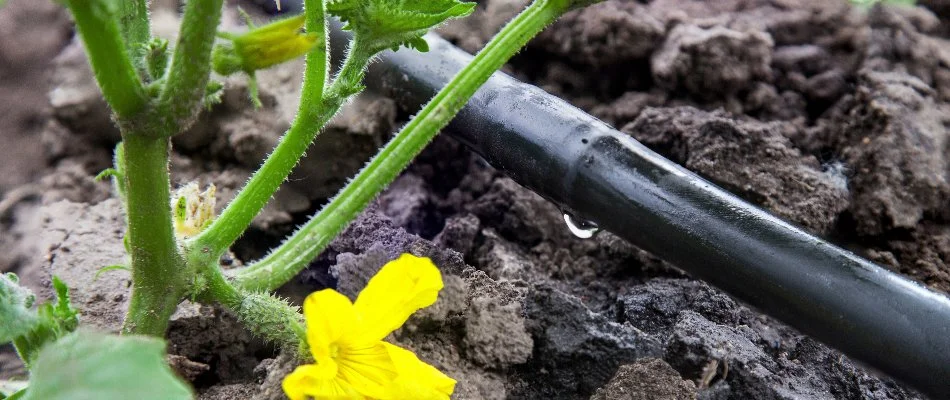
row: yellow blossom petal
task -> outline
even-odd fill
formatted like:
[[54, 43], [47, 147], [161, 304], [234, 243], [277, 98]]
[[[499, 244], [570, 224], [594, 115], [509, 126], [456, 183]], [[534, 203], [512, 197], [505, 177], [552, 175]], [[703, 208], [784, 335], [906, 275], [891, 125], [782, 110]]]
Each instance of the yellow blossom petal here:
[[251, 71], [266, 68], [304, 55], [318, 44], [319, 37], [318, 33], [301, 33], [305, 20], [305, 15], [301, 15], [274, 22], [259, 28], [254, 29], [234, 39], [234, 46], [241, 58], [245, 69]]
[[283, 390], [291, 400], [307, 400], [312, 398], [327, 399], [363, 399], [364, 397], [353, 388], [344, 384], [336, 379], [326, 377], [326, 371], [316, 365], [308, 364], [299, 366], [283, 380], [282, 385]]
[[[313, 356], [322, 372], [321, 377], [332, 381], [333, 385], [321, 383], [323, 392], [318, 398], [334, 395], [336, 389], [354, 390], [364, 396], [375, 398], [387, 398], [386, 389], [397, 374], [388, 352], [381, 342], [363, 340], [362, 330], [363, 324], [349, 299], [332, 289], [327, 289], [309, 295], [303, 304], [304, 313], [307, 323], [307, 340]], [[319, 371], [311, 370], [312, 374]]]
[[440, 272], [430, 259], [417, 257], [410, 254], [404, 254], [397, 259], [386, 264], [368, 283], [366, 287], [359, 295], [355, 303], [355, 308], [361, 319], [366, 322], [361, 333], [366, 340], [381, 340], [390, 333], [404, 324], [411, 314], [420, 309], [431, 305], [435, 302], [443, 284]]
[[397, 376], [397, 371], [383, 342], [376, 342], [373, 346], [362, 348], [342, 348], [337, 359], [339, 369], [338, 378], [364, 395], [371, 398], [382, 399], [392, 398], [388, 393], [391, 383]]
[[332, 289], [327, 289], [313, 293], [305, 299], [303, 307], [307, 331], [307, 340], [314, 358], [318, 363], [333, 359], [339, 349], [341, 339], [347, 333], [359, 327], [358, 317], [352, 304], [348, 298]]
[[453, 392], [456, 384], [455, 380], [447, 376], [434, 367], [420, 360], [413, 352], [391, 344], [384, 343], [400, 375], [394, 380], [389, 392], [397, 399], [438, 400], [448, 400]]
[[292, 400], [321, 399], [396, 399], [447, 400], [452, 393], [456, 382], [433, 367], [421, 361], [410, 351], [382, 342], [382, 338], [403, 324], [413, 312], [434, 303], [443, 285], [440, 272], [429, 259], [404, 255], [385, 266], [372, 278], [355, 303], [336, 291], [328, 289], [311, 294], [304, 302], [303, 309], [307, 324], [307, 340], [316, 363], [302, 366], [286, 377], [283, 383], [285, 391]]

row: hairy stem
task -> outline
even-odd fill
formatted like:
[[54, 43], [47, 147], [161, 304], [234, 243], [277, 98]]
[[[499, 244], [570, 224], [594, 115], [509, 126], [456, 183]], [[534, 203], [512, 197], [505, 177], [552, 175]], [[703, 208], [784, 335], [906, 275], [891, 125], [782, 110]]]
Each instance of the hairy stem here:
[[132, 264], [132, 290], [129, 308], [123, 328], [124, 333], [146, 334], [160, 337], [164, 335], [170, 317], [188, 289], [188, 282], [184, 261], [178, 251], [172, 224], [170, 202], [170, 186], [168, 168], [170, 138], [150, 138], [135, 134], [123, 133], [124, 164], [122, 168], [127, 200], [128, 227], [127, 236]]
[[285, 301], [265, 292], [255, 291], [247, 291], [235, 288], [223, 276], [217, 265], [210, 265], [201, 272], [207, 284], [206, 289], [200, 294], [199, 298], [203, 303], [217, 302], [235, 313], [243, 324], [258, 337], [274, 343], [285, 349], [301, 349], [306, 343], [306, 333], [302, 315], [297, 307], [292, 306]]
[[161, 122], [146, 134], [158, 136], [171, 136], [181, 132], [193, 123], [203, 102], [211, 70], [211, 53], [222, 11], [223, 0], [192, 0], [187, 2], [181, 24], [179, 36], [165, 84], [159, 99], [159, 111], [155, 116]]
[[[372, 55], [356, 50], [350, 53], [344, 66], [333, 84], [324, 92], [323, 84], [326, 72], [326, 48], [316, 49], [309, 54], [301, 103], [296, 119], [275, 149], [231, 203], [222, 211], [221, 215], [190, 244], [191, 252], [188, 258], [204, 264], [214, 261], [242, 234], [288, 176], [325, 123], [337, 112], [348, 97], [354, 93], [353, 81], [358, 82]], [[355, 42], [351, 49], [360, 49]], [[311, 22], [308, 14], [308, 24]]]
[[148, 5], [146, 0], [125, 0], [120, 3], [122, 7], [120, 19], [121, 32], [125, 42], [128, 53], [132, 56], [134, 65], [145, 65], [142, 59], [144, 56], [144, 45], [147, 43], [151, 36]]
[[415, 118], [410, 121], [331, 202], [280, 246], [263, 259], [238, 272], [235, 278], [236, 285], [249, 290], [273, 290], [284, 284], [303, 269], [384, 189], [457, 113], [485, 81], [533, 37], [575, 4], [567, 0], [537, 0], [513, 20], [487, 44], [485, 48], [436, 95]]
[[147, 100], [143, 87], [125, 45], [117, 19], [117, 10], [113, 9], [112, 2], [104, 0], [68, 0], [67, 5], [74, 17], [78, 31], [84, 43], [89, 60], [104, 97], [111, 108], [120, 120], [129, 118], [143, 110], [146, 106]]

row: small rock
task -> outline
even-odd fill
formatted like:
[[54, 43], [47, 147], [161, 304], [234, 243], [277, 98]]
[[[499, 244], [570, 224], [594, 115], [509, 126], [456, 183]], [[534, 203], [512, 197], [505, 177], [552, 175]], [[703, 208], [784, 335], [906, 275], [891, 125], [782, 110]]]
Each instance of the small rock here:
[[171, 368], [178, 376], [187, 381], [192, 383], [202, 374], [206, 372], [210, 369], [210, 366], [204, 363], [196, 362], [189, 360], [188, 358], [173, 354], [169, 354], [166, 358]]

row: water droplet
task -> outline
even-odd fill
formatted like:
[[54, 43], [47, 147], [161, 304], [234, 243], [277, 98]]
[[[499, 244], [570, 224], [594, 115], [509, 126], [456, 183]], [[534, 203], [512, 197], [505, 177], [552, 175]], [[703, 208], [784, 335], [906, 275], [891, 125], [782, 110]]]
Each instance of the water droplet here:
[[601, 229], [593, 222], [579, 219], [568, 213], [564, 213], [563, 218], [571, 233], [575, 236], [582, 239], [588, 239], [594, 236]]

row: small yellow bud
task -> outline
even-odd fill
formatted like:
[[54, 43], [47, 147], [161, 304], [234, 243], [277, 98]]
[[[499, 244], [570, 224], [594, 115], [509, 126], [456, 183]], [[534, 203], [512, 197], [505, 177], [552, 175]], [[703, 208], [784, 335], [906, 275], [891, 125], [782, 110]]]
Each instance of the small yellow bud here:
[[304, 55], [320, 43], [320, 35], [316, 33], [302, 33], [305, 21], [305, 15], [298, 16], [276, 21], [260, 27], [253, 28], [244, 34], [234, 35], [221, 35], [231, 40], [230, 45], [219, 45], [215, 48], [212, 61], [215, 72], [226, 76], [241, 71], [250, 74], [257, 70], [268, 68]]
[[204, 192], [200, 192], [197, 182], [191, 182], [177, 190], [172, 199], [172, 204], [175, 234], [180, 238], [185, 238], [194, 236], [201, 232], [215, 218], [215, 205], [216, 201], [215, 193], [216, 188], [212, 183]]

